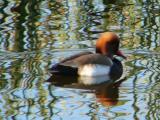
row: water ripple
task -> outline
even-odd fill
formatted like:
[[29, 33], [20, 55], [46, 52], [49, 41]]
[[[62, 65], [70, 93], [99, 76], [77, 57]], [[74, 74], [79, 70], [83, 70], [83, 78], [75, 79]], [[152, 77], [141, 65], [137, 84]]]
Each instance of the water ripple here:
[[[4, 0], [0, 2], [0, 85], [0, 107], [1, 111], [0, 115], [0, 119], [70, 119], [98, 119], [102, 120], [109, 119], [141, 119], [154, 120], [159, 119], [159, 91], [160, 79], [159, 75], [160, 65], [160, 58], [159, 47], [160, 43], [159, 38], [159, 1], [132, 1], [114, 1], [116, 0], [108, 1], [67, 1], [63, 0], [49, 1], [25, 1]], [[127, 60], [123, 60], [125, 81], [117, 88], [111, 91], [116, 97], [115, 101], [108, 101], [103, 97], [109, 95], [97, 93], [95, 91], [70, 88], [56, 87], [50, 83], [45, 82], [50, 76], [48, 69], [54, 64], [58, 62], [62, 59], [71, 55], [84, 51], [95, 51], [94, 47], [96, 40], [101, 32], [105, 32], [108, 31], [112, 31], [119, 35], [121, 42], [121, 49], [127, 56]]]

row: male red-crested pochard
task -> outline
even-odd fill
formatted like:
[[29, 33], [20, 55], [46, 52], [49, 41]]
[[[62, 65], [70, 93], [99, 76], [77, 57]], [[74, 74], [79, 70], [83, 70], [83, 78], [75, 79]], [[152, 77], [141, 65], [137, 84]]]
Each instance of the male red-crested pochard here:
[[123, 58], [126, 58], [123, 53], [119, 50], [119, 45], [120, 41], [118, 37], [115, 33], [111, 32], [104, 32], [106, 33], [102, 33], [100, 37], [97, 41], [96, 44], [96, 53], [88, 52], [82, 52], [65, 59], [58, 63], [54, 65], [51, 69], [51, 73], [55, 74], [56, 75], [67, 75], [71, 76], [75, 75], [76, 76], [78, 75], [80, 79], [79, 79], [81, 83], [86, 84], [90, 84], [88, 85], [95, 84], [99, 84], [108, 80], [111, 79], [115, 80], [120, 78], [123, 72], [123, 68], [121, 62], [113, 56], [115, 55], [119, 56]]

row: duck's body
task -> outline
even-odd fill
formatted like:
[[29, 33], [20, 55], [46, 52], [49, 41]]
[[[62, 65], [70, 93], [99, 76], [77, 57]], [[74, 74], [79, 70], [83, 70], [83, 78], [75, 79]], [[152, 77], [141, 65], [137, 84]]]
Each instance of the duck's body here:
[[[90, 77], [105, 76], [106, 80], [109, 79], [117, 79], [121, 77], [123, 70], [123, 69], [122, 65], [120, 61], [113, 57], [113, 55], [118, 55], [124, 57], [124, 55], [118, 50], [119, 44], [119, 40], [117, 36], [114, 33], [108, 32], [103, 34], [102, 35], [98, 40], [96, 44], [96, 53], [88, 52], [84, 52], [77, 54], [65, 59], [59, 63], [58, 63], [51, 68], [51, 70], [53, 74], [64, 75], [74, 75], [82, 77]], [[94, 80], [90, 82], [90, 80], [88, 83], [86, 78], [86, 83], [84, 80], [83, 83], [86, 84], [98, 84], [104, 82], [105, 80], [100, 81], [96, 82]]]
[[[71, 75], [88, 76], [88, 77], [95, 76], [100, 76], [104, 75], [113, 77], [114, 78], [116, 73], [121, 74], [118, 76], [121, 76], [122, 72], [122, 65], [120, 61], [115, 58], [112, 60], [108, 57], [105, 55], [100, 54], [96, 53], [86, 52], [82, 52], [84, 53], [80, 53], [65, 59], [59, 63], [55, 65], [51, 68], [51, 72], [54, 74], [63, 75]], [[118, 72], [113, 72], [113, 71], [117, 71]], [[120, 67], [117, 67], [118, 66]]]

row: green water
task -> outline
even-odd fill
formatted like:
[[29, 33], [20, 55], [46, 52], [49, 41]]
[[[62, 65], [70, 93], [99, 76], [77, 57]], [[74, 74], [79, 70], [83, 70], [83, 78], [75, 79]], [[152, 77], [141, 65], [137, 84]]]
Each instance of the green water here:
[[[1, 0], [0, 3], [0, 119], [5, 120], [40, 120], [44, 119], [49, 120], [77, 120], [81, 118], [81, 120], [155, 120], [160, 120], [160, 88], [160, 46], [160, 0], [84, 0], [22, 0]], [[111, 90], [112, 95], [116, 100], [112, 103], [104, 102], [95, 92], [84, 89], [65, 88], [56, 86], [46, 81], [51, 75], [48, 69], [54, 64], [66, 57], [82, 51], [94, 51], [95, 42], [101, 32], [105, 32], [106, 31], [111, 31], [116, 33], [121, 38], [121, 48], [128, 57], [128, 60], [123, 60], [124, 70], [123, 76], [127, 79], [122, 82], [118, 88]]]

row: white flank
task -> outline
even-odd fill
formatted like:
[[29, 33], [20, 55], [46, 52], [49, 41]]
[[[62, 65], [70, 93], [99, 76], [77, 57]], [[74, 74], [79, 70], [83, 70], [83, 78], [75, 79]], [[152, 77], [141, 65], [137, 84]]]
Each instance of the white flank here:
[[110, 66], [103, 65], [93, 64], [89, 64], [82, 66], [78, 69], [78, 73], [80, 77], [79, 76], [79, 80], [78, 78], [79, 82], [87, 85], [99, 84], [107, 81], [110, 80], [109, 74], [110, 70]]
[[106, 76], [93, 76], [95, 77], [87, 76], [80, 76], [78, 79], [79, 83], [81, 83], [87, 85], [93, 85], [100, 84], [106, 82], [110, 80], [110, 77], [105, 75]]
[[110, 70], [110, 66], [103, 65], [93, 64], [86, 64], [88, 65], [81, 66], [78, 70], [78, 74], [81, 76], [91, 76], [89, 77], [94, 76], [98, 76], [109, 75]]

